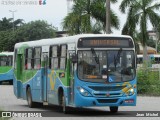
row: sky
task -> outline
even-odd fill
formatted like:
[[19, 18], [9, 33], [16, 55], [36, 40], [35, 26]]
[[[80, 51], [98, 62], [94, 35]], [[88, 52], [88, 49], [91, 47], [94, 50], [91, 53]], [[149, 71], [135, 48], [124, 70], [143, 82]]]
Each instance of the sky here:
[[[59, 29], [57, 30], [62, 30], [62, 28], [61, 24], [64, 18], [67, 14], [67, 0], [0, 0], [0, 20], [5, 17], [8, 18], [12, 18], [13, 13], [8, 11], [12, 10], [10, 11], [17, 11], [15, 12], [14, 13], [14, 19], [23, 19], [25, 23], [36, 20], [44, 20], [48, 22], [48, 24], [52, 24], [55, 27]], [[121, 0], [118, 0], [118, 3], [111, 5], [111, 8], [114, 10], [118, 17], [119, 17], [121, 26], [120, 25], [120, 30], [113, 30], [113, 33], [116, 34], [121, 34], [121, 30], [125, 22], [126, 16], [125, 14], [120, 13], [119, 8], [118, 10], [119, 6]], [[40, 6], [39, 1], [43, 1], [40, 3], [42, 3]], [[151, 29], [151, 26], [148, 28]], [[71, 7], [71, 4], [70, 5]]]

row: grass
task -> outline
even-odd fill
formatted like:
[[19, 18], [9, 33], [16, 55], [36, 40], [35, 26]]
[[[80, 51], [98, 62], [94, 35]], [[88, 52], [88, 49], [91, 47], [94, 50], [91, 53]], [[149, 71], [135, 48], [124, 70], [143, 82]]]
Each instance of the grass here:
[[155, 71], [152, 69], [141, 69], [137, 71], [138, 85], [137, 84], [138, 88], [138, 94], [144, 95], [155, 96], [160, 96], [160, 80], [159, 71]]

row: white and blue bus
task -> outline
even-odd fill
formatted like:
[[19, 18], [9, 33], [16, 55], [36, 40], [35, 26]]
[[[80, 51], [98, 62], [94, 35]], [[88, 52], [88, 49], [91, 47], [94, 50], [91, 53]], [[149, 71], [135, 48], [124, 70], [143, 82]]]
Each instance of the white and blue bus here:
[[[154, 68], [158, 68], [156, 69], [160, 68], [160, 55], [158, 54], [149, 54], [148, 56], [149, 64], [150, 62], [149, 67]], [[143, 66], [143, 55], [142, 54], [138, 54], [137, 57], [137, 67], [139, 68]]]
[[11, 85], [13, 82], [13, 71], [12, 67], [13, 61], [13, 52], [0, 52], [0, 84], [2, 84], [2, 82], [10, 81], [9, 82]]
[[130, 36], [99, 34], [84, 34], [73, 36], [40, 40], [27, 42], [17, 43], [14, 50], [14, 73], [15, 77], [14, 82], [14, 92], [17, 98], [22, 98], [27, 101], [30, 108], [39, 103], [42, 103], [46, 105], [51, 104], [62, 106], [64, 114], [68, 110], [68, 106], [73, 107], [106, 106], [110, 107], [110, 112], [117, 112], [119, 106], [135, 106], [136, 104], [137, 89], [136, 70], [136, 63], [135, 46], [134, 42]]

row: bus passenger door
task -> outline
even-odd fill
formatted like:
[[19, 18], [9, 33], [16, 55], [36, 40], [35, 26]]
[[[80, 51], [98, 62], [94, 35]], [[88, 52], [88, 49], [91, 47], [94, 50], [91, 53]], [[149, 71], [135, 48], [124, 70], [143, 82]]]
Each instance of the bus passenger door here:
[[69, 74], [69, 100], [68, 100], [70, 105], [74, 104], [74, 63], [72, 61], [72, 57], [74, 56], [75, 52], [75, 44], [68, 44], [68, 48], [69, 58], [69, 72], [68, 70]]
[[17, 98], [22, 98], [22, 90], [23, 92], [22, 85], [22, 69], [23, 71], [22, 65], [22, 61], [23, 57], [22, 59], [22, 54], [17, 54], [17, 61], [16, 65], [17, 71]]
[[43, 52], [42, 55], [42, 68], [43, 66], [42, 75], [42, 98], [43, 102], [47, 102], [47, 86], [48, 72], [48, 52]]

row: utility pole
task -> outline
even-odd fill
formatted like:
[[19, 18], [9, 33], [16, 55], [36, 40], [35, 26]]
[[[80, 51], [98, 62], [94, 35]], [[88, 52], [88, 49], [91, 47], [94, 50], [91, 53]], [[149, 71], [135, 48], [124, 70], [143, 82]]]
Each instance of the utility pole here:
[[110, 34], [111, 30], [110, 29], [110, 0], [106, 0], [106, 34]]
[[14, 32], [14, 28], [15, 30], [14, 25], [14, 13], [18, 11], [16, 10], [10, 10], [8, 11], [12, 13], [13, 24], [12, 22], [13, 26], [13, 34]]
[[73, 0], [67, 0], [67, 13], [70, 13], [71, 11], [71, 4]]

